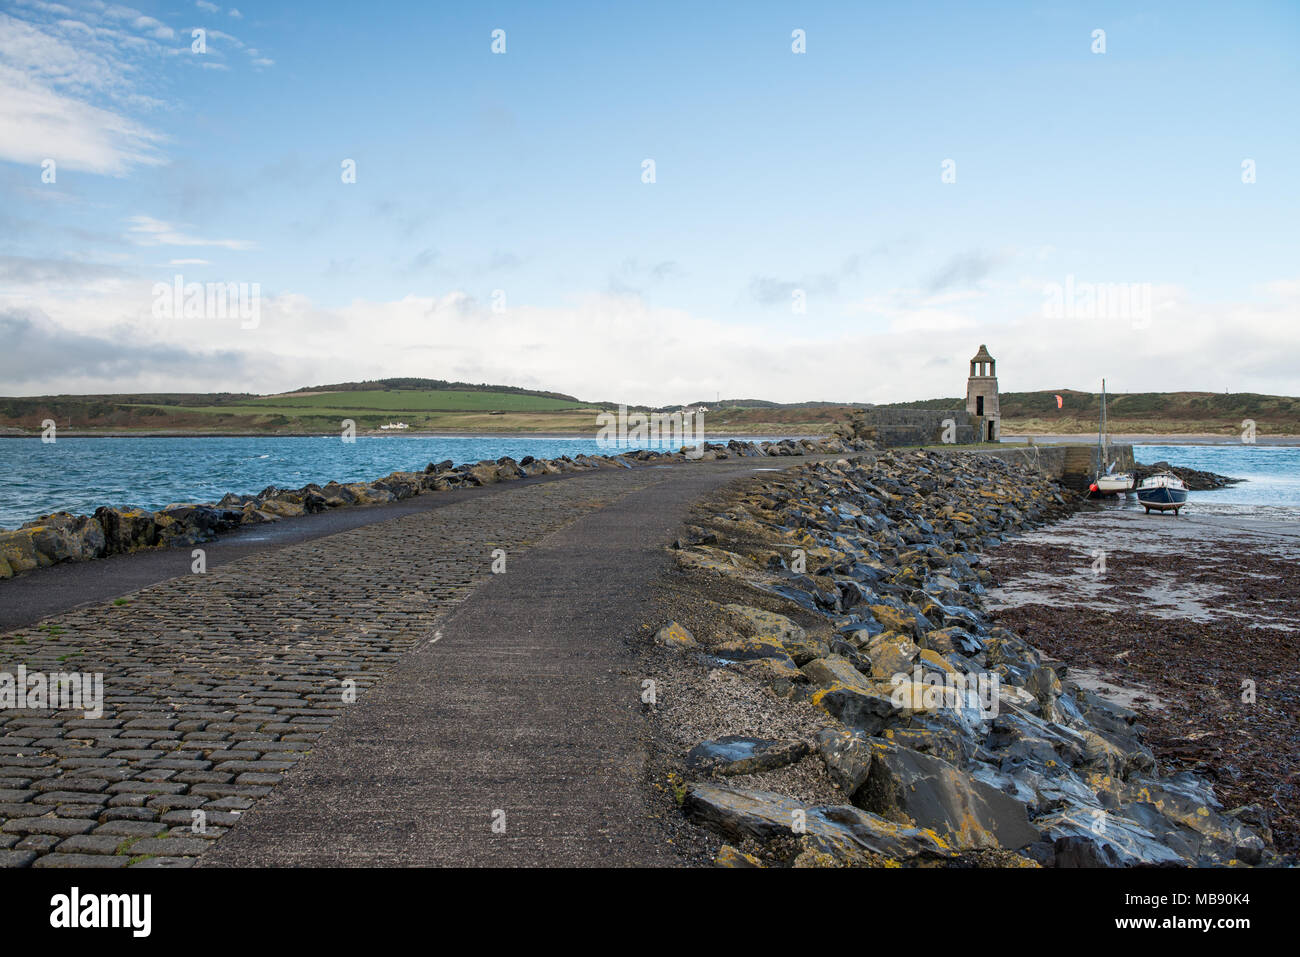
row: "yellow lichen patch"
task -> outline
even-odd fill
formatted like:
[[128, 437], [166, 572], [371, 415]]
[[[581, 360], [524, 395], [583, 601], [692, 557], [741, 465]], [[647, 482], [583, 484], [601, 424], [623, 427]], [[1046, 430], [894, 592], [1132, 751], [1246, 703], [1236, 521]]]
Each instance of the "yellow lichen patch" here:
[[843, 866], [841, 861], [828, 852], [812, 849], [808, 849], [801, 852], [792, 863], [793, 868], [833, 868]]
[[896, 685], [891, 685], [890, 690], [891, 700], [900, 707], [903, 715], [928, 712], [931, 708], [926, 703], [927, 686], [909, 679], [905, 679]]
[[783, 642], [789, 637], [803, 636], [803, 629], [788, 618], [756, 607], [738, 604], [730, 604], [722, 606], [724, 610], [732, 614], [748, 627], [749, 632], [756, 637], [768, 637]]
[[921, 660], [949, 674], [955, 675], [959, 674], [958, 669], [939, 653], [929, 649], [924, 649], [920, 651], [919, 656]]
[[758, 858], [751, 854], [744, 853], [730, 845], [722, 845], [714, 861], [715, 866], [727, 868], [760, 868], [764, 866]]
[[675, 621], [672, 621], [660, 628], [654, 637], [656, 642], [667, 647], [672, 647], [680, 649], [697, 647], [697, 643], [692, 634], [682, 625]]
[[683, 550], [674, 552], [675, 558], [679, 566], [685, 569], [698, 569], [716, 572], [728, 577], [742, 577], [742, 570], [735, 564], [722, 562], [708, 556]]
[[931, 828], [922, 828], [921, 833], [929, 837], [943, 850], [953, 850], [951, 843], [947, 840], [945, 836], [941, 835]]
[[890, 606], [877, 604], [868, 606], [872, 615], [889, 630], [902, 633], [910, 632], [913, 626], [914, 618]]
[[873, 638], [864, 651], [872, 663], [872, 676], [878, 679], [891, 680], [901, 674], [908, 674], [912, 669], [912, 665], [920, 649], [905, 635], [890, 631]]
[[44, 525], [31, 528], [0, 533], [0, 556], [11, 568], [13, 572], [28, 571], [35, 568], [50, 564], [49, 559], [34, 546], [33, 538], [39, 533], [46, 530]]
[[1089, 759], [1105, 758], [1116, 763], [1119, 767], [1126, 757], [1123, 751], [1096, 732], [1090, 730], [1086, 730], [1081, 732], [1085, 747], [1085, 753]]
[[262, 502], [260, 511], [279, 517], [297, 517], [305, 514], [305, 509], [301, 504], [273, 499], [269, 499]]
[[837, 682], [829, 686], [818, 690], [814, 692], [810, 699], [811, 703], [816, 706], [822, 707], [822, 701], [827, 694], [837, 690], [845, 690], [845, 686]]

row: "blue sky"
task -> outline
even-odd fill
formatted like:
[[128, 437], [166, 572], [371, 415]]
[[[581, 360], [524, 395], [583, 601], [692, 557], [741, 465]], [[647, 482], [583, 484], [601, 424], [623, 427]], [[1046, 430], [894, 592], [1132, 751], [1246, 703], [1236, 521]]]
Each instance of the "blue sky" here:
[[[132, 6], [6, 2], [0, 17], [0, 318], [13, 348], [0, 364], [0, 394], [188, 388], [266, 391], [375, 375], [421, 375], [532, 385], [592, 397], [669, 403], [713, 395], [881, 401], [960, 393], [968, 357], [982, 341], [999, 357], [1004, 389], [1094, 388], [1104, 374], [1118, 390], [1193, 389], [1295, 393], [1300, 311], [1300, 123], [1300, 5], [1276, 4], [655, 4], [259, 4], [136, 3]], [[161, 321], [150, 313], [152, 284], [181, 272], [186, 281], [260, 283], [260, 326], [244, 331], [221, 320]], [[1149, 320], [1045, 316], [1043, 288], [1067, 280], [1146, 286], [1156, 306]], [[207, 30], [207, 52], [191, 52], [192, 29]], [[342, 160], [356, 160], [357, 182], [340, 182]], [[492, 54], [492, 30], [506, 30], [506, 53]], [[791, 52], [793, 29], [806, 31], [806, 54]], [[45, 158], [57, 162], [56, 183], [40, 180]], [[656, 182], [642, 183], [642, 160], [654, 159]], [[1254, 160], [1257, 182], [1242, 183], [1242, 161]], [[955, 163], [956, 182], [940, 181], [944, 160]], [[1105, 30], [1105, 53], [1093, 52], [1095, 29]]]

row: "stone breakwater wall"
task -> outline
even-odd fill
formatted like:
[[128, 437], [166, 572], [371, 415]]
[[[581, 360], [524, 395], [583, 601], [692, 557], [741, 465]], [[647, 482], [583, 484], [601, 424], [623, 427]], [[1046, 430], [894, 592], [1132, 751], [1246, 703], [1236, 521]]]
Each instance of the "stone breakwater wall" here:
[[[1029, 466], [1045, 477], [1059, 482], [1067, 488], [1077, 491], [1085, 491], [1099, 469], [1101, 456], [1099, 448], [1094, 444], [1064, 444], [1021, 446], [998, 449], [981, 450], [981, 454], [995, 456], [1005, 461]], [[1132, 445], [1113, 445], [1110, 449], [1110, 461], [1115, 463], [1117, 471], [1135, 471], [1135, 461]]]
[[[974, 452], [884, 452], [810, 465], [742, 483], [702, 506], [673, 549], [694, 630], [670, 621], [654, 635], [666, 668], [698, 668], [716, 682], [728, 671], [783, 713], [781, 736], [728, 735], [698, 742], [679, 758], [674, 785], [687, 819], [726, 839], [717, 863], [736, 866], [884, 865], [955, 862], [1022, 866], [1251, 865], [1277, 862], [1272, 845], [1248, 826], [1250, 808], [1222, 809], [1207, 781], [1191, 774], [1162, 775], [1136, 714], [1074, 684], [1065, 663], [1049, 658], [1006, 628], [993, 625], [983, 602], [992, 574], [981, 566], [981, 553], [1022, 531], [1069, 514], [1078, 498], [1024, 464]], [[791, 764], [797, 774], [829, 777], [837, 801], [814, 803], [761, 784]], [[735, 715], [731, 696], [716, 726], [761, 725]]]
[[943, 443], [949, 420], [956, 426], [953, 441], [958, 444], [971, 444], [980, 441], [978, 420], [964, 410], [919, 410], [870, 407], [864, 410], [864, 423], [875, 430], [875, 440], [880, 447], [919, 446]]
[[0, 579], [65, 561], [82, 561], [149, 548], [196, 545], [233, 529], [336, 508], [389, 503], [425, 493], [488, 485], [527, 477], [698, 460], [703, 461], [741, 457], [773, 457], [815, 454], [839, 454], [864, 449], [870, 445], [831, 438], [760, 442], [705, 443], [702, 454], [691, 460], [685, 452], [631, 451], [614, 455], [581, 455], [544, 460], [527, 456], [517, 461], [509, 457], [456, 466], [449, 460], [430, 464], [421, 472], [399, 471], [372, 482], [310, 484], [294, 490], [269, 487], [256, 495], [228, 494], [215, 503], [169, 505], [156, 511], [132, 507], [100, 507], [90, 516], [58, 512], [38, 518], [13, 531], [0, 531]]

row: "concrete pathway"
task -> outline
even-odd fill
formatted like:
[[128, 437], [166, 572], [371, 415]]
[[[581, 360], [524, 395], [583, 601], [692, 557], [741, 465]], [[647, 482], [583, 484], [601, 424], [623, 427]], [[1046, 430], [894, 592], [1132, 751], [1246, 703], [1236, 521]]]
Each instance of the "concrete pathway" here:
[[[670, 559], [663, 551], [690, 502], [731, 478], [801, 460], [783, 457], [588, 472], [545, 483], [505, 483], [490, 493], [430, 495], [426, 506], [383, 518], [379, 509], [355, 509], [332, 535], [286, 522], [280, 539], [247, 544], [203, 575], [181, 573], [109, 602], [47, 591], [37, 600], [67, 607], [42, 621], [0, 634], [0, 671], [103, 675], [103, 715], [88, 717], [81, 708], [0, 710], [0, 866], [181, 866], [192, 864], [639, 864], [669, 861], [640, 807], [640, 681], [628, 641], [643, 620], [649, 584]], [[153, 565], [187, 552], [143, 556], [139, 575], [147, 582], [173, 566]], [[492, 551], [506, 550], [506, 574], [491, 575]], [[100, 587], [112, 590], [134, 583], [107, 575]], [[497, 811], [504, 812], [504, 832], [491, 828]]]
[[679, 470], [668, 480], [634, 492], [562, 529], [507, 563], [507, 570], [478, 589], [439, 627], [440, 638], [422, 643], [338, 722], [287, 780], [203, 860], [204, 865], [645, 865], [674, 863], [642, 805], [641, 780], [644, 759], [641, 684], [632, 643], [648, 613], [649, 586], [672, 560], [662, 549], [675, 533], [689, 504], [721, 483], [765, 461]]
[[[88, 562], [69, 562], [43, 568], [0, 582], [0, 632], [19, 628], [49, 616], [103, 602], [188, 573], [192, 561], [190, 548], [176, 547], [115, 555]], [[587, 473], [567, 473], [528, 478], [481, 487], [458, 489], [452, 494], [427, 494], [383, 505], [335, 509], [271, 523], [242, 527], [202, 545], [209, 570], [254, 555], [396, 518], [454, 505], [532, 485], [563, 480]]]

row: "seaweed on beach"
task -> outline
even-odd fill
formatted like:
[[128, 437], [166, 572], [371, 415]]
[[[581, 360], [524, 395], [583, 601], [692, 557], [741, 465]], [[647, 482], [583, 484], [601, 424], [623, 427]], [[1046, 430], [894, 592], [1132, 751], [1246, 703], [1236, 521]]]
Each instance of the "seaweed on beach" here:
[[[1203, 605], [1225, 613], [1212, 622], [1148, 613], [1133, 604], [1107, 611], [1083, 603], [1025, 604], [996, 611], [994, 618], [1049, 654], [1122, 686], [1148, 690], [1149, 696], [1136, 701], [1149, 743], [1165, 774], [1191, 770], [1211, 778], [1224, 809], [1255, 806], [1248, 814], [1272, 829], [1276, 847], [1283, 855], [1300, 853], [1300, 632], [1267, 618], [1300, 615], [1300, 568], [1274, 555], [1240, 548], [1233, 557], [1238, 579], [1226, 595], [1202, 598]], [[1061, 547], [1021, 544], [998, 552], [998, 578], [1004, 581], [1060, 560]], [[1223, 585], [1223, 570], [1189, 565], [1185, 578]], [[1142, 572], [1132, 571], [1110, 593], [1112, 600], [1142, 587]], [[1258, 621], [1241, 613], [1255, 610]]]

